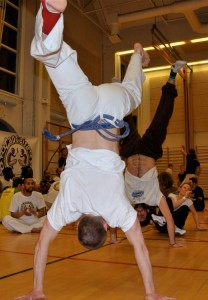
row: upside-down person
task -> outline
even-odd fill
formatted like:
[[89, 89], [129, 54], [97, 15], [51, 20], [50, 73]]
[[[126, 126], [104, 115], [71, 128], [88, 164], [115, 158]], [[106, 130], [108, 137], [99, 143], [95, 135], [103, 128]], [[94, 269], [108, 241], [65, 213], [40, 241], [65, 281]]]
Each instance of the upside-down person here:
[[63, 22], [63, 13], [67, 4], [67, 0], [43, 1], [37, 16], [35, 37], [32, 43], [32, 55], [44, 63], [65, 107], [69, 121], [73, 130], [73, 144], [67, 147], [69, 152], [64, 170], [61, 175], [60, 191], [52, 207], [48, 212], [46, 220], [35, 249], [34, 274], [34, 290], [25, 296], [15, 298], [25, 300], [46, 299], [43, 289], [43, 281], [48, 249], [50, 243], [57, 235], [63, 226], [80, 218], [78, 230], [78, 237], [81, 244], [91, 249], [97, 248], [105, 242], [107, 226], [116, 227], [121, 227], [134, 249], [136, 260], [142, 276], [146, 294], [145, 300], [171, 299], [166, 297], [159, 296], [155, 291], [151, 265], [148, 252], [135, 211], [130, 204], [126, 196], [123, 177], [124, 164], [119, 155], [117, 129], [125, 125], [122, 118], [133, 111], [140, 104], [142, 85], [144, 78], [142, 67], [148, 65], [149, 58], [140, 44], [134, 44], [134, 53], [131, 58], [125, 77], [122, 83], [101, 84], [100, 86], [93, 86], [80, 68], [77, 62], [76, 52], [62, 40]]

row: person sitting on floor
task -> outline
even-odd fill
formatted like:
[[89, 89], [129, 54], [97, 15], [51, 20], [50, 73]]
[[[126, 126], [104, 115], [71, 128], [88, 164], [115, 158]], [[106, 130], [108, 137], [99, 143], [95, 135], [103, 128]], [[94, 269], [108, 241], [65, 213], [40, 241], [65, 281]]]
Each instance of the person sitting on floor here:
[[194, 206], [197, 212], [198, 211], [203, 211], [205, 207], [204, 196], [203, 189], [199, 186], [198, 185], [198, 179], [195, 177], [191, 177], [188, 182], [191, 187], [192, 192], [191, 193], [191, 198], [193, 202]]
[[3, 217], [7, 215], [10, 215], [9, 207], [10, 207], [11, 200], [13, 196], [16, 192], [20, 191], [22, 186], [22, 179], [18, 177], [13, 179], [13, 187], [9, 187], [4, 190], [1, 195], [0, 202], [0, 221], [2, 221]]
[[18, 192], [13, 196], [11, 201], [10, 208], [11, 215], [12, 216], [8, 215], [3, 218], [2, 223], [8, 230], [20, 233], [33, 233], [40, 232], [44, 222], [46, 209], [45, 203], [42, 194], [38, 192], [33, 191], [34, 189], [34, 182], [33, 178], [23, 178], [22, 191]]

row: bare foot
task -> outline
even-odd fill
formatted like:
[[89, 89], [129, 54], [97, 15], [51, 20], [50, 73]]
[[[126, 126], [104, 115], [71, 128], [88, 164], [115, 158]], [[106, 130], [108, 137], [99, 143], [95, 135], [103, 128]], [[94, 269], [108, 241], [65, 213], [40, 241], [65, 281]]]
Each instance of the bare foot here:
[[139, 43], [135, 43], [134, 45], [134, 49], [135, 53], [139, 53], [142, 57], [142, 67], [146, 67], [148, 66], [150, 62], [150, 58], [148, 53], [145, 50], [144, 52], [143, 46]]

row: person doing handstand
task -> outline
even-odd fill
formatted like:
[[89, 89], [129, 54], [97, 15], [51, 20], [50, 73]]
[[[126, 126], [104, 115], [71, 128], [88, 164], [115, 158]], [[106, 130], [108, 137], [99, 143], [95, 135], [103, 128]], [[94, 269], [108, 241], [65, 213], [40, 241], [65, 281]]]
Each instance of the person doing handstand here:
[[156, 162], [162, 155], [162, 145], [166, 137], [168, 124], [173, 112], [175, 98], [177, 95], [177, 91], [175, 85], [175, 78], [178, 71], [187, 63], [183, 61], [178, 61], [171, 66], [171, 70], [169, 78], [166, 84], [162, 88], [162, 95], [154, 117], [149, 127], [141, 138], [138, 132], [135, 124], [131, 115], [124, 118], [128, 123], [130, 127], [130, 134], [121, 141], [120, 146], [120, 154], [126, 161], [125, 180], [125, 184], [128, 196], [133, 205], [144, 203], [153, 207], [158, 206], [167, 222], [167, 229], [169, 237], [169, 242], [172, 247], [180, 247], [181, 245], [177, 244], [175, 240], [175, 227], [173, 219], [165, 198], [160, 190], [157, 175]]
[[[101, 246], [105, 242], [107, 226], [116, 227], [121, 227], [134, 249], [136, 260], [143, 279], [146, 294], [145, 299], [150, 300], [171, 299], [167, 297], [159, 296], [155, 291], [151, 265], [148, 252], [135, 211], [130, 204], [125, 193], [123, 174], [125, 165], [118, 154], [117, 129], [125, 124], [122, 119], [140, 104], [142, 85], [145, 77], [141, 67], [149, 64], [149, 58], [140, 44], [136, 43], [134, 47], [134, 53], [131, 58], [125, 77], [122, 83], [103, 84], [99, 86], [93, 86], [80, 68], [77, 62], [76, 52], [62, 40], [63, 26], [63, 13], [67, 4], [67, 0], [47, 0], [42, 2], [36, 21], [36, 30], [31, 49], [32, 56], [44, 63], [64, 105], [73, 131], [73, 144], [67, 147], [69, 152], [64, 170], [61, 175], [60, 191], [52, 207], [48, 212], [47, 217], [35, 249], [34, 274], [34, 290], [25, 296], [15, 298], [25, 300], [46, 299], [43, 289], [43, 281], [48, 249], [49, 245], [64, 225], [75, 221], [81, 217], [78, 230], [78, 237], [81, 244], [91, 249]], [[45, 132], [53, 138], [52, 134]]]

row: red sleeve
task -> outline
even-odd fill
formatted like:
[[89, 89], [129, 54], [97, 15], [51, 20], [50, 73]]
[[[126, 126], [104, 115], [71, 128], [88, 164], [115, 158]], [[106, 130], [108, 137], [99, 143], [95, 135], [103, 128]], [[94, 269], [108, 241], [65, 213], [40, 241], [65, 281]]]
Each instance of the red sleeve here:
[[46, 0], [41, 0], [42, 2], [43, 9], [42, 11], [43, 23], [43, 27], [42, 31], [47, 35], [48, 35], [55, 25], [59, 19], [61, 14], [62, 13], [51, 13], [51, 12], [47, 10], [46, 5]]

